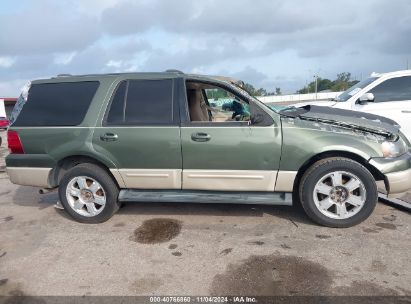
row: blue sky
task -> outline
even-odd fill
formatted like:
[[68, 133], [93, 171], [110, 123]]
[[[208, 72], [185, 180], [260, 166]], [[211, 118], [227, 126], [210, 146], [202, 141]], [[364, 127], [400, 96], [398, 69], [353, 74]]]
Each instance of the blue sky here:
[[0, 96], [17, 96], [22, 85], [29, 80], [65, 73], [75, 74], [132, 71], [161, 71], [173, 68], [189, 73], [216, 74], [236, 77], [273, 92], [277, 86], [285, 93], [293, 92], [302, 87], [318, 73], [320, 77], [334, 78], [338, 72], [351, 72], [354, 78], [364, 78], [374, 71], [381, 72], [405, 69], [407, 60], [411, 63], [411, 1], [405, 0], [324, 1], [316, 0], [238, 0], [234, 1], [204, 0], [199, 1], [185, 0], [24, 0], [17, 1], [1, 0], [0, 5]]

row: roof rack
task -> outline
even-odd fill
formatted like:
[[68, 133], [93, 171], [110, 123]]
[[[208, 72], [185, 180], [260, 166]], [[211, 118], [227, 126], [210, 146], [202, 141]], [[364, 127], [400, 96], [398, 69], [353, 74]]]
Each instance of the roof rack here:
[[168, 69], [164, 72], [170, 73], [185, 74], [181, 71], [176, 69]]

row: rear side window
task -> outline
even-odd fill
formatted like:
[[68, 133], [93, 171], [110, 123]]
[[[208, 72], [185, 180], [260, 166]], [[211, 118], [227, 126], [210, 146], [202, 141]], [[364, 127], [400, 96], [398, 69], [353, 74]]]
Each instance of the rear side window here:
[[410, 100], [411, 102], [411, 76], [407, 76], [405, 77], [401, 77], [389, 79], [383, 82], [372, 89], [369, 92], [374, 94], [375, 102], [399, 101]]
[[83, 82], [49, 83], [47, 84], [33, 84], [30, 88], [27, 101], [24, 105], [14, 124], [16, 126], [75, 126], [80, 124], [84, 118], [91, 102], [99, 86], [99, 81], [85, 81]]
[[106, 125], [128, 125], [151, 124], [169, 124], [173, 122], [173, 82], [170, 78], [166, 80], [130, 80], [121, 82], [118, 87], [113, 97], [108, 115], [107, 114]]

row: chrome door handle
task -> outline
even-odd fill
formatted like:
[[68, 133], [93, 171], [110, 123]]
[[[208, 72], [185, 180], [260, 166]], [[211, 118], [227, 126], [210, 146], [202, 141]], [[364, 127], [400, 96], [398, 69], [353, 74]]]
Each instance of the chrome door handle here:
[[403, 110], [400, 112], [405, 113], [411, 113], [411, 110]]
[[105, 134], [100, 136], [100, 140], [108, 142], [111, 141], [116, 141], [118, 139], [118, 135], [113, 133], [105, 133]]
[[211, 138], [211, 136], [209, 134], [200, 132], [199, 133], [195, 133], [191, 134], [191, 138], [193, 141], [202, 142], [206, 142], [210, 140]]

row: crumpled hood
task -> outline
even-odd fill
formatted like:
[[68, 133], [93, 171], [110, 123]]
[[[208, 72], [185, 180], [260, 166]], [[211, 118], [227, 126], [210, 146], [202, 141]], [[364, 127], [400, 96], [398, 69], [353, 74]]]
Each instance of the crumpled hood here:
[[349, 128], [387, 136], [397, 135], [399, 132], [400, 126], [393, 120], [377, 115], [361, 112], [328, 107], [311, 105], [305, 105], [307, 106], [297, 108], [293, 111], [283, 111], [280, 113], [289, 116], [299, 117], [301, 119], [308, 120], [336, 125], [345, 128]]

